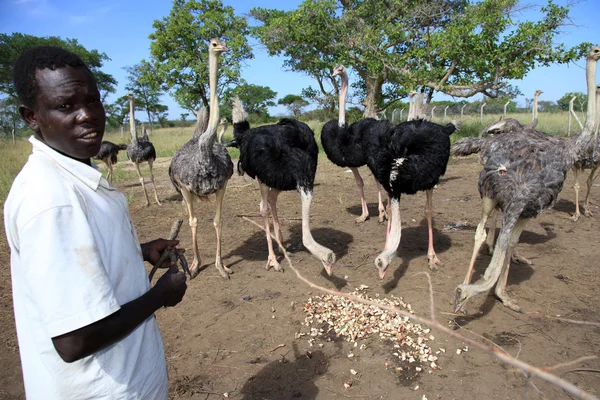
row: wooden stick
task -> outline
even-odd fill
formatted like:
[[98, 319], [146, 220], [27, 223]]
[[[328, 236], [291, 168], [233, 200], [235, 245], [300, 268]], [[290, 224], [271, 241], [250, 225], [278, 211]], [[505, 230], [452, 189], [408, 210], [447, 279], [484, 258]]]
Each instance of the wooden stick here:
[[[284, 246], [272, 235], [271, 235], [281, 249], [288, 264], [300, 280], [313, 288], [333, 295], [347, 298], [354, 301], [384, 309], [389, 311], [409, 318], [418, 323], [430, 326], [446, 334], [480, 349], [484, 352], [497, 358], [506, 363], [516, 367], [525, 373], [532, 375], [557, 386], [569, 393], [581, 399], [592, 400], [600, 400], [599, 398], [579, 388], [573, 384], [555, 375], [515, 358], [503, 351], [497, 348], [493, 348], [475, 340], [462, 335], [442, 325], [436, 321], [420, 317], [393, 306], [384, 305], [374, 301], [364, 299], [354, 295], [326, 288], [318, 285], [307, 279], [294, 267]], [[262, 226], [248, 218], [243, 218], [249, 222], [264, 230]]]

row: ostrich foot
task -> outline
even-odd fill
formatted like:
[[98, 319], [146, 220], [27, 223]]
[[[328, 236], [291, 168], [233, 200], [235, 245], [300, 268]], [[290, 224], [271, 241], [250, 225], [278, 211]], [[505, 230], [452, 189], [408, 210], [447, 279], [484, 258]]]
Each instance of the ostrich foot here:
[[584, 215], [587, 217], [593, 217], [593, 214], [589, 208], [584, 206]]
[[516, 301], [508, 297], [508, 296], [505, 291], [501, 292], [496, 292], [496, 296], [502, 301], [503, 305], [516, 312], [523, 313], [524, 313], [524, 309], [519, 306]]
[[580, 216], [581, 215], [579, 211], [578, 211], [571, 217], [571, 221], [576, 222], [577, 222]]
[[218, 258], [215, 263], [215, 265], [221, 276], [226, 279], [230, 279], [229, 273], [230, 274], [234, 273], [233, 272], [233, 271], [227, 267], [223, 265], [222, 261]]
[[443, 265], [443, 263], [438, 259], [436, 254], [434, 252], [432, 255], [428, 255], [428, 261], [429, 267], [431, 271], [436, 272], [438, 269], [438, 267], [442, 267]]
[[379, 223], [383, 223], [387, 220], [389, 219], [387, 212], [386, 213], [385, 209], [380, 209], [379, 212], [378, 221]]
[[268, 257], [267, 263], [265, 266], [265, 268], [267, 271], [271, 269], [271, 267], [274, 268], [275, 271], [279, 271], [283, 272], [283, 270], [280, 265], [275, 256], [274, 255]]
[[520, 264], [533, 265], [533, 262], [530, 260], [518, 254], [515, 249], [512, 256], [510, 261], [515, 262]]
[[369, 214], [364, 214], [355, 219], [355, 223], [362, 223], [369, 219], [371, 219], [370, 218]]
[[192, 279], [196, 277], [199, 274], [200, 270], [200, 261], [198, 258], [194, 258], [192, 265], [190, 269], [190, 279]]
[[148, 200], [146, 200], [145, 205], [147, 207], [149, 207], [150, 203]]

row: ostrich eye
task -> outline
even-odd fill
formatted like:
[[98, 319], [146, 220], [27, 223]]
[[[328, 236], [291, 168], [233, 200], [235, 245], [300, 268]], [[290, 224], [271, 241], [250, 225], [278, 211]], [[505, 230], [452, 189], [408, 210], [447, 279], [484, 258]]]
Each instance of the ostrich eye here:
[[212, 46], [215, 47], [218, 45], [216, 43], [212, 43]]

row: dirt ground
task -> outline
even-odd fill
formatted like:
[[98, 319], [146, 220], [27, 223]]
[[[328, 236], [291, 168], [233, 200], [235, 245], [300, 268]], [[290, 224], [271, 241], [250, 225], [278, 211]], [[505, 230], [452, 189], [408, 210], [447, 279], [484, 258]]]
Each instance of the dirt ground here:
[[[268, 253], [263, 232], [241, 217], [246, 216], [260, 223], [258, 187], [252, 182], [236, 176], [229, 183], [224, 205], [223, 261], [235, 271], [229, 281], [224, 280], [213, 265], [215, 252], [214, 199], [197, 205], [203, 270], [189, 285], [184, 301], [176, 307], [156, 312], [166, 349], [171, 399], [217, 399], [228, 393], [229, 398], [252, 400], [323, 399], [569, 399], [565, 391], [537, 379], [527, 379], [522, 373], [475, 349], [456, 354], [466, 345], [437, 331], [430, 347], [447, 349], [439, 357], [439, 370], [408, 377], [394, 370], [391, 344], [374, 337], [365, 341], [366, 350], [358, 350], [344, 340], [322, 341], [323, 347], [310, 347], [306, 337], [295, 339], [295, 333], [308, 331], [302, 307], [309, 297], [320, 293], [300, 282], [288, 267], [284, 273], [264, 270]], [[600, 191], [594, 186], [592, 208], [599, 216], [574, 223], [568, 219], [574, 210], [573, 181], [569, 178], [556, 206], [528, 223], [518, 246], [520, 254], [533, 260], [534, 266], [512, 264], [508, 291], [528, 313], [520, 315], [504, 307], [492, 295], [473, 298], [469, 304], [470, 317], [458, 318], [451, 314], [454, 289], [463, 280], [471, 254], [475, 229], [482, 211], [476, 183], [480, 168], [476, 157], [452, 161], [434, 196], [435, 247], [444, 266], [432, 275], [436, 316], [442, 324], [460, 323], [462, 334], [490, 344], [494, 342], [515, 357], [539, 367], [557, 367], [551, 371], [596, 396], [600, 396], [600, 360], [578, 358], [600, 354], [600, 327], [568, 323], [544, 316], [600, 322], [598, 262], [600, 237]], [[402, 243], [386, 278], [380, 282], [372, 261], [384, 246], [385, 226], [377, 223], [376, 190], [371, 174], [364, 167], [365, 190], [372, 218], [361, 225], [353, 221], [360, 213], [360, 202], [352, 174], [321, 158], [318, 167], [311, 221], [314, 239], [335, 251], [338, 259], [332, 278], [325, 275], [320, 263], [301, 246], [300, 199], [296, 192], [281, 193], [279, 211], [285, 243], [294, 251], [293, 262], [309, 280], [323, 286], [349, 292], [362, 284], [370, 286], [370, 294], [402, 296], [420, 316], [428, 316], [429, 296], [425, 275], [414, 275], [427, 270], [427, 224], [423, 214], [425, 194], [402, 197]], [[167, 235], [174, 219], [185, 218], [180, 238], [191, 260], [191, 236], [184, 207], [167, 177], [168, 159], [159, 159], [155, 165], [159, 193], [164, 205], [144, 207], [143, 194], [137, 180], [117, 185], [129, 196], [132, 216], [142, 241]], [[9, 253], [4, 236], [0, 242], [0, 261], [3, 266], [0, 282], [0, 341], [4, 344], [0, 356], [0, 399], [20, 399], [24, 397], [11, 298]], [[482, 273], [491, 259], [484, 247], [478, 259], [476, 277]], [[343, 387], [347, 380], [354, 382], [350, 388]]]

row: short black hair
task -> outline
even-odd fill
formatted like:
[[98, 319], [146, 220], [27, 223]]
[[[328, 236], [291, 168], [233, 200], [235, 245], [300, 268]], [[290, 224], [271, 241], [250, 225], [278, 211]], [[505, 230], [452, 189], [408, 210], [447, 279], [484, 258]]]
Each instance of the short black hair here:
[[36, 70], [49, 69], [53, 70], [69, 66], [74, 68], [83, 67], [94, 77], [88, 67], [78, 55], [68, 50], [54, 46], [38, 46], [27, 50], [22, 53], [15, 63], [13, 71], [13, 80], [16, 92], [20, 102], [24, 105], [33, 109], [36, 105], [38, 87], [36, 77]]

